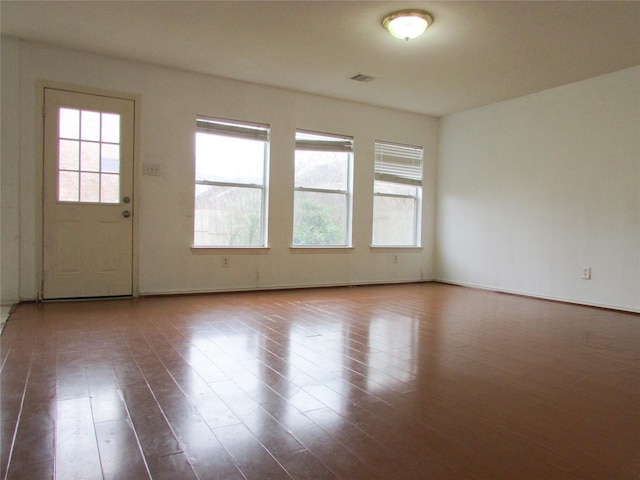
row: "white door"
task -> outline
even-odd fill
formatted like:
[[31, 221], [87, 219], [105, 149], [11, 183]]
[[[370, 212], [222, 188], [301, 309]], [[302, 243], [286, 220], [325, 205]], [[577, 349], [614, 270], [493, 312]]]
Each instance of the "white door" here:
[[134, 100], [124, 99], [45, 88], [44, 102], [43, 263], [42, 295], [44, 299], [119, 296], [133, 295], [133, 224], [132, 220], [133, 204]]

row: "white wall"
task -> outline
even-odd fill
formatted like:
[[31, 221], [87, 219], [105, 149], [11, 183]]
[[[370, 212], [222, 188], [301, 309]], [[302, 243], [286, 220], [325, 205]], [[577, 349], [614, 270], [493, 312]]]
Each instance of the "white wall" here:
[[[147, 293], [205, 291], [428, 280], [432, 278], [434, 261], [435, 174], [438, 120], [434, 118], [131, 62], [32, 43], [2, 38], [2, 118], [3, 124], [2, 183], [11, 186], [8, 205], [18, 218], [7, 231], [19, 233], [19, 244], [5, 248], [5, 228], [3, 216], [3, 270], [2, 297], [18, 294], [23, 301], [37, 298], [40, 263], [39, 197], [40, 181], [39, 127], [41, 120], [38, 98], [38, 81], [50, 81], [141, 96], [140, 153], [136, 167], [138, 186], [135, 209], [138, 239], [139, 292]], [[192, 242], [195, 117], [199, 114], [271, 124], [270, 250], [264, 254], [238, 253], [230, 256], [230, 268], [222, 269], [219, 255], [194, 254], [190, 247]], [[353, 251], [332, 253], [295, 253], [290, 251], [292, 233], [294, 133], [297, 128], [354, 136], [355, 159]], [[418, 251], [400, 250], [399, 263], [393, 264], [391, 251], [375, 252], [370, 250], [373, 172], [373, 145], [375, 139], [425, 146], [425, 169], [423, 215], [423, 249]], [[143, 162], [160, 164], [163, 171], [162, 177], [141, 176]], [[12, 272], [20, 273], [19, 277], [4, 277], [6, 256]], [[6, 70], [12, 79], [4, 84]], [[6, 202], [3, 188], [3, 214]], [[14, 124], [5, 130], [5, 122]]]
[[0, 304], [16, 304], [19, 298], [19, 163], [20, 113], [17, 100], [19, 89], [19, 53], [18, 45], [14, 42], [1, 42], [0, 47], [0, 57], [2, 61], [0, 68], [0, 109], [1, 113], [0, 130], [0, 189]]
[[[442, 118], [439, 139], [438, 196], [436, 233], [437, 280], [588, 304], [640, 311], [640, 66], [592, 79]], [[581, 280], [582, 267], [592, 267], [592, 280]]]
[[[584, 303], [640, 311], [640, 67], [443, 118], [440, 122], [433, 118], [77, 52], [2, 37], [2, 139], [1, 160], [2, 268], [1, 297], [3, 303], [37, 298], [40, 264], [39, 196], [40, 178], [38, 80], [141, 95], [140, 154], [136, 168], [138, 184], [136, 200], [138, 287], [141, 293], [224, 290], [428, 280], [436, 277], [444, 281]], [[271, 124], [272, 130], [270, 216], [270, 250], [263, 254], [231, 254], [231, 268], [223, 269], [218, 255], [198, 255], [191, 252], [193, 203], [193, 137], [197, 113]], [[296, 127], [355, 136], [354, 251], [330, 253], [291, 253], [291, 234], [294, 132]], [[373, 141], [377, 139], [425, 146], [423, 250], [401, 251], [399, 264], [393, 265], [391, 251], [370, 251], [373, 167]], [[141, 176], [141, 162], [159, 163], [165, 172], [162, 177]], [[437, 225], [435, 221], [436, 157], [439, 153]], [[593, 280], [581, 280], [581, 267], [592, 267]]]

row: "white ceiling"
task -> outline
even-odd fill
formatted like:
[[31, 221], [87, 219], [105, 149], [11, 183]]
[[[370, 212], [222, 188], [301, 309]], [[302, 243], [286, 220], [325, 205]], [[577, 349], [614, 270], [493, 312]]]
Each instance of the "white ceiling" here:
[[[1, 30], [3, 34], [123, 58], [398, 109], [439, 116], [550, 88], [640, 64], [640, 2], [556, 1], [445, 1], [435, 2], [413, 1], [142, 1], [0, 1]], [[419, 7], [431, 13], [435, 21], [422, 37], [407, 42], [393, 38], [381, 25], [381, 18], [394, 10]], [[372, 82], [362, 84], [349, 79], [358, 72], [376, 77]]]

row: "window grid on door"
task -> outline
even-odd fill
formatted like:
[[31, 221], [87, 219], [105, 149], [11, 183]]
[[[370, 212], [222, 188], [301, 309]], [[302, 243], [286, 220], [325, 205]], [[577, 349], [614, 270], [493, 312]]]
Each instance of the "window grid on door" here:
[[120, 191], [120, 115], [115, 113], [102, 112], [69, 108], [59, 108], [58, 159], [58, 201], [63, 202], [88, 203], [119, 203]]

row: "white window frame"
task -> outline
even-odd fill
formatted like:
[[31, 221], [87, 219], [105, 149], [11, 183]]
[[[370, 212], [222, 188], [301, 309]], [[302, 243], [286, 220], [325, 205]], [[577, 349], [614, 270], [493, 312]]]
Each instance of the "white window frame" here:
[[[260, 234], [260, 245], [195, 244], [195, 204], [194, 208], [194, 224], [193, 233], [194, 243], [193, 248], [231, 249], [236, 248], [266, 248], [268, 244], [268, 199], [269, 171], [270, 125], [198, 115], [196, 122], [196, 133], [207, 133], [239, 138], [258, 140], [264, 141], [263, 169], [263, 184], [203, 180], [195, 179], [195, 185], [218, 186], [225, 187], [255, 189], [261, 190], [261, 211]], [[197, 163], [197, 152], [195, 160]]]
[[[422, 189], [423, 161], [423, 147], [376, 140], [375, 144], [374, 181], [374, 210], [375, 208], [375, 197], [414, 199], [413, 244], [382, 244], [374, 243], [373, 237], [375, 217], [375, 209], [372, 221], [372, 247], [421, 247]], [[381, 192], [376, 189], [379, 181], [415, 187], [415, 194], [396, 194]]]
[[[347, 164], [347, 190], [295, 186], [295, 179], [294, 182], [294, 216], [295, 214], [295, 192], [306, 192], [332, 194], [340, 194], [345, 196], [346, 207], [345, 234], [345, 243], [337, 244], [296, 244], [292, 237], [292, 247], [297, 248], [352, 248], [352, 221], [353, 199], [353, 165], [354, 161], [353, 146], [353, 137], [307, 130], [296, 129], [296, 146], [295, 151], [304, 150], [310, 151], [341, 152], [348, 153]], [[322, 137], [322, 139], [313, 140], [298, 139], [299, 134], [302, 136], [308, 135]], [[294, 158], [294, 178], [296, 166]]]

